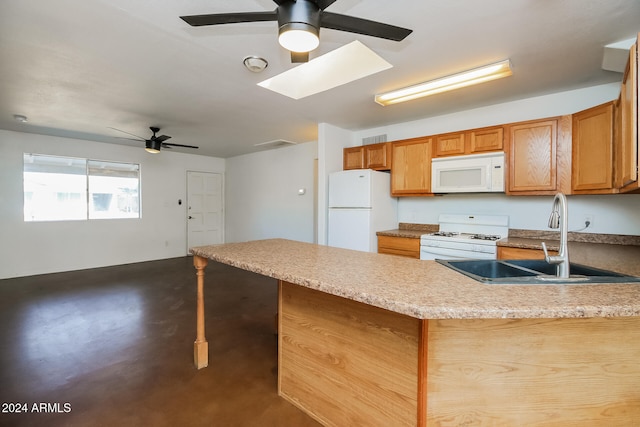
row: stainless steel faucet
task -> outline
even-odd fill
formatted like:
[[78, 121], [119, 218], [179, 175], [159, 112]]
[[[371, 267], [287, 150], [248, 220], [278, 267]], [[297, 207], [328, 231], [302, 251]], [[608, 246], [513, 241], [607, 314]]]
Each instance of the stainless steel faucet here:
[[569, 278], [570, 269], [568, 247], [568, 210], [566, 196], [562, 193], [557, 193], [554, 198], [552, 212], [549, 219], [549, 228], [560, 228], [561, 239], [560, 240], [560, 247], [558, 255], [549, 255], [547, 249], [546, 244], [542, 241], [542, 247], [545, 255], [545, 259], [547, 263], [556, 265], [556, 277], [565, 279]]

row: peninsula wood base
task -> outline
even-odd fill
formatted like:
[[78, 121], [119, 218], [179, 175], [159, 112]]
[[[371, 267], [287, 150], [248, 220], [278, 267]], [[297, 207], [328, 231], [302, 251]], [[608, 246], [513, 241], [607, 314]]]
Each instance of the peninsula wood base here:
[[640, 425], [640, 317], [551, 319], [471, 319], [421, 320], [281, 281], [279, 303], [279, 394], [325, 425], [332, 426], [357, 425], [381, 426], [398, 425], [422, 426], [433, 425], [548, 425], [613, 426]]
[[361, 425], [382, 427], [408, 425], [417, 426], [418, 410], [417, 399], [418, 381], [420, 320], [285, 282], [280, 282], [279, 303], [279, 339], [278, 382], [279, 394], [324, 425], [333, 426]]

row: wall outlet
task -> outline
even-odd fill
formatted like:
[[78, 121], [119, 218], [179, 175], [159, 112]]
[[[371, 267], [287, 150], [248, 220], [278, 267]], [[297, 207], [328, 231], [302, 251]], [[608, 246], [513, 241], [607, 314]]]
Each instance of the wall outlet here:
[[593, 228], [594, 224], [594, 219], [593, 215], [585, 215], [583, 216], [582, 227], [589, 228]]

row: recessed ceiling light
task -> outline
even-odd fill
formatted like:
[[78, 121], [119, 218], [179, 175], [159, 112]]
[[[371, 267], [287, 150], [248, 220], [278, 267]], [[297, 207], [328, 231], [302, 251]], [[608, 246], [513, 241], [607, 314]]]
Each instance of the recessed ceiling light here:
[[13, 116], [14, 120], [15, 120], [22, 123], [26, 123], [27, 121], [27, 117], [23, 115], [14, 114]]
[[299, 99], [334, 88], [341, 85], [357, 80], [390, 68], [393, 66], [360, 42], [356, 40], [335, 50], [259, 83], [258, 85], [294, 99]]

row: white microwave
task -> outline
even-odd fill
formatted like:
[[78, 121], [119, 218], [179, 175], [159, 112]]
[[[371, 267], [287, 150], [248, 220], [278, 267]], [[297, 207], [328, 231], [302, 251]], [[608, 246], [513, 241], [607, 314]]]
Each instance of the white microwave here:
[[481, 154], [436, 158], [432, 159], [432, 193], [462, 193], [485, 192], [504, 192], [505, 172], [505, 159], [504, 152], [492, 152]]

